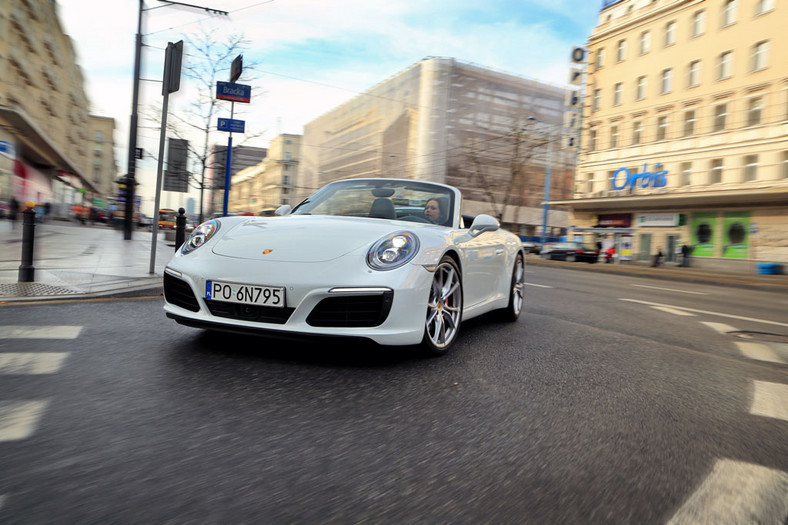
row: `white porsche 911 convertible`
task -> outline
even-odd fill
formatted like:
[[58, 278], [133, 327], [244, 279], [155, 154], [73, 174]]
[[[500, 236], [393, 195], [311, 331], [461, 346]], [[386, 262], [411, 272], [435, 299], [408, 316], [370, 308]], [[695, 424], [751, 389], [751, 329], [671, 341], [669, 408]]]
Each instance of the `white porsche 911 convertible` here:
[[367, 338], [383, 345], [422, 345], [431, 354], [443, 354], [456, 341], [462, 321], [495, 310], [505, 319], [517, 321], [524, 304], [524, 255], [520, 238], [499, 228], [498, 222], [489, 215], [477, 215], [468, 228], [461, 213], [461, 193], [451, 186], [423, 181], [378, 178], [341, 180], [327, 185], [292, 209], [286, 205], [277, 210], [275, 217], [230, 216], [211, 220], [197, 227], [168, 264], [163, 277], [167, 316], [182, 324], [203, 329], [302, 336], [311, 335]]

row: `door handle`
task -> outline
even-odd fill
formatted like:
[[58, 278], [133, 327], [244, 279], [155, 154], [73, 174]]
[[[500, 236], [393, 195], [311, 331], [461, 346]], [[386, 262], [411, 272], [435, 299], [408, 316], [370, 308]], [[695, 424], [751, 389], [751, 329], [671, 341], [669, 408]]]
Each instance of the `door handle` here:
[[504, 249], [502, 248], [497, 248], [495, 252], [496, 255], [500, 255], [504, 253]]

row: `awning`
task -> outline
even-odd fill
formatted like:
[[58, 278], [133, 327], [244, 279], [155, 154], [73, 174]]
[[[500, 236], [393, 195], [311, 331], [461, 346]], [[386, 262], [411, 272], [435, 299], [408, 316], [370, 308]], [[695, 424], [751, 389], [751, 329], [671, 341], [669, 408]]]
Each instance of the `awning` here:
[[60, 151], [57, 146], [52, 143], [48, 137], [24, 112], [0, 103], [0, 123], [9, 128], [11, 133], [25, 148], [17, 148], [17, 156], [26, 158], [31, 164], [45, 169], [52, 168], [67, 171], [77, 175], [81, 180], [82, 185], [90, 191], [97, 192], [97, 188], [81, 174], [81, 170], [76, 167], [69, 158]]

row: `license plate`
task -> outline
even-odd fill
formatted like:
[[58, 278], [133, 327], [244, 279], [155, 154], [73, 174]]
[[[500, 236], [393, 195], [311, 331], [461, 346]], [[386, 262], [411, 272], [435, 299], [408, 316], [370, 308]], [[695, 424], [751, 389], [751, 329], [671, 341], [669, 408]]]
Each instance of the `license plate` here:
[[285, 289], [282, 287], [275, 287], [244, 284], [213, 281], [206, 281], [205, 299], [227, 302], [275, 307], [285, 307]]

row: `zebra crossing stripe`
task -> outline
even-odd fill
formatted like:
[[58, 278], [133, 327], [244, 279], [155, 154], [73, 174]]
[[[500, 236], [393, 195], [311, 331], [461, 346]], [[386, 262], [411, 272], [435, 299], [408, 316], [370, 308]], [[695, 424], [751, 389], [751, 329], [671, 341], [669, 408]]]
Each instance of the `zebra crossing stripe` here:
[[785, 363], [785, 361], [776, 354], [772, 348], [764, 344], [752, 342], [745, 342], [737, 341], [736, 344], [742, 354], [751, 359], [779, 363]]
[[9, 375], [29, 375], [52, 374], [59, 371], [69, 353], [42, 352], [38, 353], [30, 352], [28, 353], [0, 353], [0, 375], [6, 374]]
[[10, 325], [8, 326], [0, 326], [0, 339], [74, 339], [79, 336], [83, 326], [56, 325], [50, 326], [36, 326]]
[[783, 384], [758, 381], [754, 381], [754, 391], [752, 404], [750, 414], [779, 419], [788, 421], [788, 385]]
[[36, 428], [41, 417], [49, 402], [45, 400], [43, 401], [0, 401], [0, 442], [19, 440], [24, 439], [32, 435]]
[[735, 523], [782, 523], [788, 513], [788, 500], [785, 496], [788, 488], [788, 473], [753, 464], [724, 459], [716, 462], [712, 471], [693, 494], [668, 522], [668, 525], [683, 525]]

